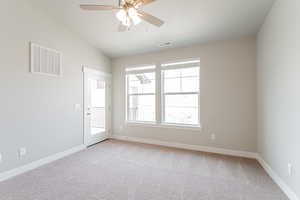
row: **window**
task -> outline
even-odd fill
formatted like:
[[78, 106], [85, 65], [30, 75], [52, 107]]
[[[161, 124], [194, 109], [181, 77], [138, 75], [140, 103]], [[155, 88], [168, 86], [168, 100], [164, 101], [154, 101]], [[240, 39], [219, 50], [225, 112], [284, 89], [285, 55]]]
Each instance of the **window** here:
[[146, 67], [126, 69], [127, 77], [127, 120], [137, 122], [155, 122], [156, 118], [156, 84], [155, 71], [155, 66], [152, 66], [152, 68]]
[[135, 68], [126, 68], [127, 92], [127, 120], [131, 122], [152, 122], [161, 125], [199, 126], [200, 126], [200, 75], [200, 60], [186, 60], [188, 61], [172, 62]]
[[192, 67], [190, 68], [168, 69], [162, 69], [162, 94], [163, 104], [162, 108], [163, 112], [162, 123], [175, 124], [199, 125], [199, 115], [198, 111], [199, 99], [199, 67]]

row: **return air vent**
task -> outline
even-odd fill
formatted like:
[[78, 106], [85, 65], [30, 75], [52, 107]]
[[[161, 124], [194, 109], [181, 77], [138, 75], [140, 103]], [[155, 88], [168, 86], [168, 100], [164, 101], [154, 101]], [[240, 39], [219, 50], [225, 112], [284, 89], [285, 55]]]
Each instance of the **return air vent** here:
[[53, 49], [48, 48], [38, 45], [34, 43], [31, 43], [31, 72], [33, 73], [45, 75], [56, 76], [61, 76], [62, 74], [61, 57], [61, 53]]

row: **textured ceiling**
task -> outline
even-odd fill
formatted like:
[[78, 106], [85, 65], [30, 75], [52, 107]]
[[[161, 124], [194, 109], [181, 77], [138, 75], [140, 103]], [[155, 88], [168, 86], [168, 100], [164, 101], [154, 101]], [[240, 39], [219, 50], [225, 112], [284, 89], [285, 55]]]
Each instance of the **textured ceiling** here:
[[192, 44], [205, 43], [209, 41], [229, 39], [242, 36], [255, 35], [258, 31], [272, 5], [275, 0], [157, 0], [156, 2], [143, 7], [143, 10], [148, 12], [162, 19], [166, 22], [160, 29], [144, 22], [134, 27], [128, 32], [121, 33], [117, 31], [119, 23], [115, 17], [116, 11], [108, 11], [90, 12], [79, 10], [79, 3], [93, 3], [109, 5], [117, 5], [118, 1], [114, 0], [29, 0], [66, 25], [75, 32], [79, 33], [82, 37], [90, 43], [103, 51], [103, 53], [111, 57], [117, 57], [159, 50], [163, 48], [158, 45], [171, 41], [171, 47], [175, 47], [186, 46]]

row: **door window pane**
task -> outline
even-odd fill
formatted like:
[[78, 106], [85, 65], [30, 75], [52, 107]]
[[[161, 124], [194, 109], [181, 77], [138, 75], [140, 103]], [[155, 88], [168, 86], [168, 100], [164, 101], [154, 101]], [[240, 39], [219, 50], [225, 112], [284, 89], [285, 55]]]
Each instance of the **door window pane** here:
[[106, 93], [105, 88], [106, 86], [105, 81], [90, 79], [90, 83], [91, 101], [91, 106], [90, 110], [91, 118], [91, 134], [94, 135], [105, 131], [105, 91]]

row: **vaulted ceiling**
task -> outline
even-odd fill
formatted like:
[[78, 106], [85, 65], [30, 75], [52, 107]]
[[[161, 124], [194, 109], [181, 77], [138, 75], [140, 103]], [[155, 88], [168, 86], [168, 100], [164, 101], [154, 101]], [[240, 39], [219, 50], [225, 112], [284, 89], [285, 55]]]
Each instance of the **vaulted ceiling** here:
[[63, 23], [90, 43], [103, 51], [103, 53], [111, 57], [117, 57], [159, 50], [162, 49], [161, 44], [170, 42], [171, 46], [165, 48], [185, 46], [193, 44], [205, 43], [209, 41], [229, 39], [251, 35], [255, 35], [258, 31], [272, 5], [275, 0], [157, 0], [153, 3], [143, 7], [143, 10], [148, 12], [164, 20], [166, 22], [160, 29], [144, 22], [134, 27], [129, 32], [118, 32], [118, 27], [119, 23], [115, 16], [117, 11], [102, 11], [90, 12], [84, 11], [79, 8], [79, 4], [83, 3], [87, 4], [91, 3], [109, 5], [118, 5], [118, 0], [29, 0], [34, 4]]

